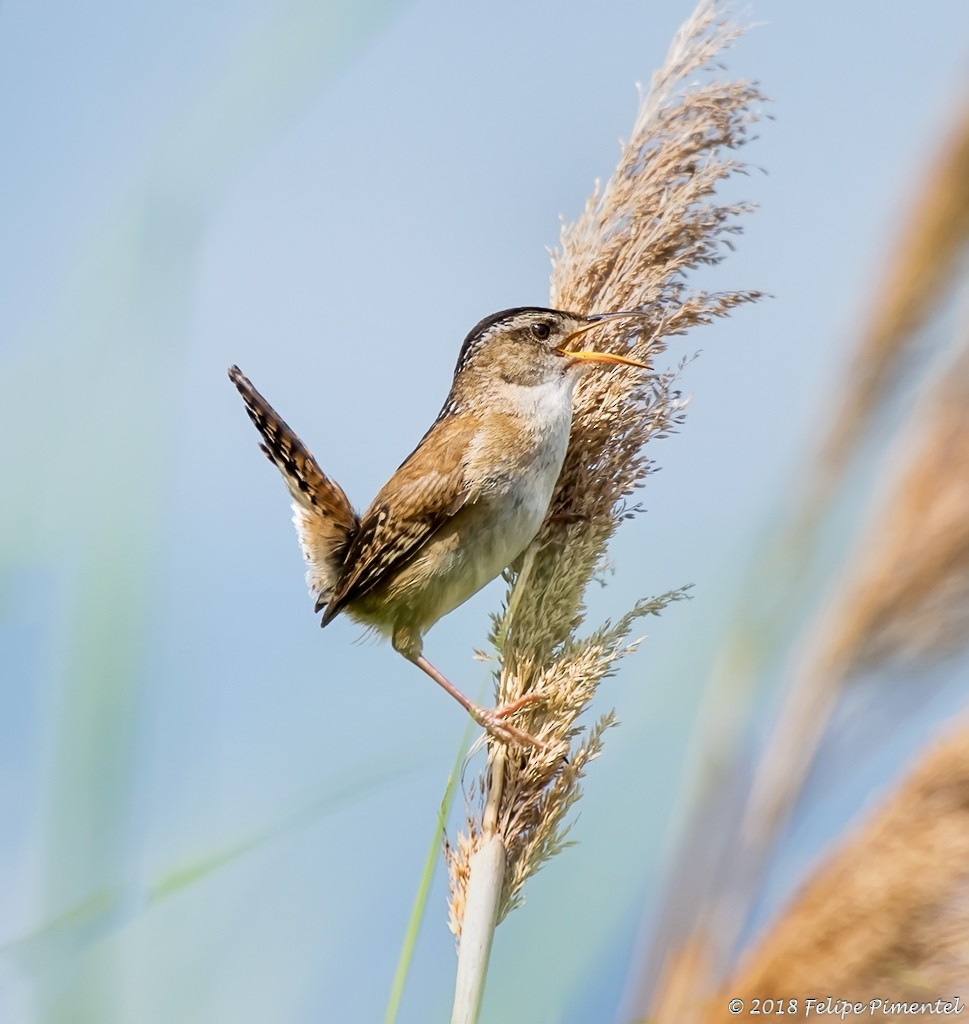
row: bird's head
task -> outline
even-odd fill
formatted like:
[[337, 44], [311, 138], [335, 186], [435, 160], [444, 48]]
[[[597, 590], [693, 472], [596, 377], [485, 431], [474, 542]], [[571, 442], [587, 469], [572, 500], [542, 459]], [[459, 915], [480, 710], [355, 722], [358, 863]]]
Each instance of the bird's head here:
[[611, 320], [646, 317], [642, 311], [627, 311], [584, 316], [566, 311], [537, 307], [519, 307], [501, 311], [484, 319], [473, 328], [463, 343], [455, 369], [454, 386], [460, 388], [464, 384], [477, 390], [509, 384], [521, 387], [533, 387], [559, 382], [571, 388], [583, 367], [616, 365], [648, 369], [645, 363], [620, 355], [583, 348], [579, 340], [582, 335]]

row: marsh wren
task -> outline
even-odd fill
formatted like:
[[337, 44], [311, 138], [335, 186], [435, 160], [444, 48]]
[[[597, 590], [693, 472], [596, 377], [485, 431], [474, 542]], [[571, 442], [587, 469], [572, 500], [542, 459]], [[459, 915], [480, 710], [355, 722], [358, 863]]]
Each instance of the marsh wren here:
[[322, 471], [312, 454], [235, 365], [228, 372], [262, 438], [261, 449], [282, 474], [293, 500], [294, 522], [308, 567], [307, 583], [324, 626], [341, 612], [390, 639], [393, 647], [453, 696], [475, 720], [501, 741], [537, 745], [535, 740], [508, 720], [526, 701], [491, 710], [474, 703], [423, 656], [423, 635], [439, 620], [496, 577], [527, 548], [545, 519], [566, 453], [571, 426], [573, 392], [583, 368], [592, 365], [618, 365], [647, 369], [646, 364], [618, 355], [577, 349], [574, 340], [608, 320], [645, 316], [642, 312], [619, 312], [587, 316], [539, 307], [521, 307], [500, 311], [480, 321], [466, 337], [459, 353], [449, 394], [433, 425], [360, 517], [341, 488]]

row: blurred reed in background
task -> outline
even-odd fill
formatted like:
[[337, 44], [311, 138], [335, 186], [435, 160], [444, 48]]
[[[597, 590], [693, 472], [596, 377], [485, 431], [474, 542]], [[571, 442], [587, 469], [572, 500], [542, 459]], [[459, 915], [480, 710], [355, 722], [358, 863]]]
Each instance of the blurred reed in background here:
[[[901, 732], [912, 709], [946, 686], [969, 704], [965, 673], [969, 636], [969, 332], [964, 302], [947, 316], [964, 273], [963, 257], [969, 232], [969, 108], [965, 110], [913, 201], [873, 303], [873, 312], [844, 379], [840, 410], [830, 419], [778, 528], [752, 573], [707, 698], [712, 704], [738, 700], [741, 710], [735, 730], [700, 732], [701, 763], [691, 817], [682, 832], [665, 903], [638, 986], [638, 1011], [652, 1022], [690, 1023], [738, 1019], [726, 1009], [729, 998], [799, 999], [802, 1017], [806, 997], [931, 1001], [969, 990], [969, 829], [969, 725], [942, 730], [913, 769], [894, 759], [901, 779], [874, 811], [860, 808], [797, 895], [760, 934], [751, 934], [751, 921], [793, 817], [806, 799], [826, 800], [808, 787], [814, 774], [830, 787], [846, 781], [878, 739]], [[752, 764], [748, 754], [755, 700], [776, 664], [783, 666], [783, 699]], [[814, 593], [804, 578], [819, 563], [826, 566], [826, 581]], [[830, 526], [854, 520], [849, 543]], [[773, 618], [766, 610], [765, 594], [776, 603]], [[858, 478], [871, 482], [858, 495]], [[878, 1019], [913, 1019], [905, 1013]]]

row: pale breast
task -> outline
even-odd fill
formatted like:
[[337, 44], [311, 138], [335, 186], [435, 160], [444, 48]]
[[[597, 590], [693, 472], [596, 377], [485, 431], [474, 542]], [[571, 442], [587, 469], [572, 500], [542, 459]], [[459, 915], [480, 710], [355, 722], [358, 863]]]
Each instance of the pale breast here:
[[491, 581], [522, 553], [535, 536], [544, 519], [565, 458], [571, 425], [572, 380], [565, 379], [532, 388], [509, 386], [502, 393], [503, 409], [485, 417], [481, 429], [472, 437], [465, 456], [466, 479], [474, 481], [469, 501], [423, 545], [414, 558], [387, 582], [347, 609], [350, 615], [388, 634], [402, 626], [423, 632]]
[[496, 571], [500, 571], [524, 549], [534, 536], [544, 518], [565, 457], [571, 426], [573, 378], [564, 377], [538, 386], [522, 387], [507, 385], [502, 391], [502, 410], [491, 417], [490, 428], [481, 430], [470, 446], [467, 461], [469, 478], [482, 481], [482, 497], [499, 507], [509, 556]]
[[571, 423], [571, 386], [557, 382], [555, 388], [521, 388], [525, 395], [512, 394], [507, 411], [496, 418], [474, 438], [467, 455], [468, 478], [481, 482], [473, 499], [436, 535], [397, 581], [403, 614], [421, 621], [414, 624], [423, 632], [491, 581], [522, 553], [535, 536], [545, 517], [566, 454]]

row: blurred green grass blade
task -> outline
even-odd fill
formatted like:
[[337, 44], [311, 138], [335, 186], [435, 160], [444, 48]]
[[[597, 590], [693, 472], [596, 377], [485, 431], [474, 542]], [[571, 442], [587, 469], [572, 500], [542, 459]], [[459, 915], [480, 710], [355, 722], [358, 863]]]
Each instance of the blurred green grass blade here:
[[417, 762], [402, 766], [402, 759], [398, 759], [364, 777], [360, 777], [349, 783], [333, 783], [331, 790], [309, 805], [278, 824], [224, 849], [196, 859], [165, 874], [149, 887], [148, 900], [153, 904], [205, 879], [229, 864], [300, 828], [316, 822], [357, 798], [379, 789], [388, 783], [400, 780], [425, 766]]
[[[178, 368], [190, 330], [199, 253], [206, 226], [234, 180], [297, 118], [341, 66], [402, 6], [392, 0], [319, 4], [313, 0], [290, 0], [274, 7], [220, 60], [216, 54], [207, 80], [158, 130], [146, 165], [117, 188], [118, 201], [71, 260], [34, 324], [13, 342], [13, 358], [3, 363], [8, 401], [0, 411], [0, 431], [18, 437], [24, 423], [41, 423], [33, 444], [12, 447], [10, 477], [19, 481], [1, 516], [0, 568], [54, 566], [61, 603], [49, 688], [55, 707], [49, 783], [40, 815], [41, 905], [54, 923], [20, 947], [40, 962], [77, 942], [84, 947], [141, 910], [143, 893], [127, 883], [131, 828], [137, 812], [142, 698], [149, 668], [152, 598], [159, 579], [159, 551], [174, 455], [173, 433], [158, 427], [170, 420]], [[64, 983], [43, 985], [36, 991], [36, 1020], [45, 1024], [121, 1021], [120, 970], [111, 953], [72, 970]], [[201, 872], [191, 871], [169, 891], [209, 874], [224, 861], [221, 854]], [[36, 417], [37, 408], [53, 410], [50, 416]]]
[[123, 908], [124, 889], [118, 888], [101, 890], [24, 936], [0, 947], [0, 956], [7, 957], [22, 971], [38, 971], [74, 955], [82, 948], [113, 932], [123, 921]]
[[356, 799], [412, 774], [427, 765], [416, 761], [407, 764], [401, 756], [348, 783], [343, 773], [329, 784], [319, 798], [275, 824], [235, 843], [167, 871], [144, 888], [134, 881], [99, 890], [24, 936], [0, 947], [0, 956], [10, 957], [20, 968], [30, 971], [42, 970], [110, 935], [163, 901], [215, 875], [223, 868], [299, 829], [316, 823]]

